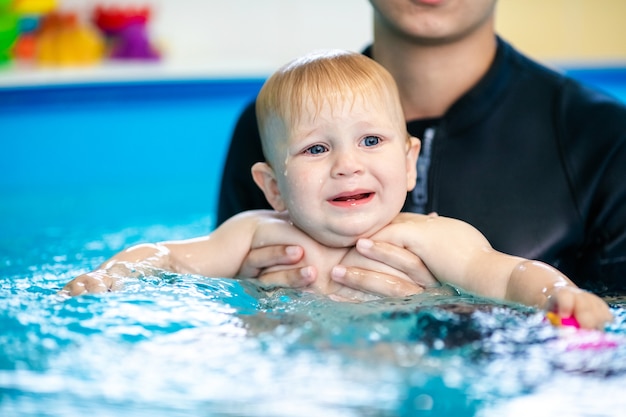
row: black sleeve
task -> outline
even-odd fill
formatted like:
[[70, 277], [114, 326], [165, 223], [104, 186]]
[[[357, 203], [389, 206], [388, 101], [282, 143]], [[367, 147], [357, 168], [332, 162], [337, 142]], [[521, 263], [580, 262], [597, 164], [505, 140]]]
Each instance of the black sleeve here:
[[251, 102], [244, 110], [240, 116], [235, 127], [226, 159], [220, 187], [217, 217], [217, 226], [234, 215], [245, 210], [271, 208], [267, 202], [262, 192], [254, 182], [250, 171], [253, 164], [260, 161], [264, 161], [255, 111], [255, 102]]
[[572, 88], [564, 94], [565, 102], [574, 103], [564, 111], [566, 123], [563, 129], [568, 140], [565, 148], [569, 150], [565, 155], [570, 172], [571, 183], [582, 216], [586, 221], [585, 245], [582, 249], [577, 270], [578, 274], [584, 276], [577, 283], [596, 291], [626, 291], [626, 108], [623, 104], [590, 90]]

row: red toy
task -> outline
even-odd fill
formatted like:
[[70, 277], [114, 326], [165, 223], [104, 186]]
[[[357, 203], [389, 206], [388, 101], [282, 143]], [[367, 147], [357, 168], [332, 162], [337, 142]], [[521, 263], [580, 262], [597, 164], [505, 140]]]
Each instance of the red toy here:
[[146, 7], [137, 8], [133, 7], [110, 7], [98, 6], [94, 9], [93, 18], [94, 24], [106, 35], [110, 46], [109, 57], [113, 59], [150, 60], [156, 60], [160, 58], [160, 54], [153, 46], [149, 38], [147, 27], [151, 14], [150, 8]]

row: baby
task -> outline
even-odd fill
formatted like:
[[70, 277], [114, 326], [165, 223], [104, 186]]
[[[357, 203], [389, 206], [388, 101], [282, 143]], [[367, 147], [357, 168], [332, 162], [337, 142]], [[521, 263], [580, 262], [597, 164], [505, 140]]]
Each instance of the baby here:
[[[601, 328], [612, 318], [608, 305], [596, 295], [581, 290], [560, 272], [543, 263], [503, 254], [493, 249], [483, 235], [469, 224], [441, 216], [400, 212], [407, 194], [416, 184], [416, 164], [420, 147], [419, 139], [408, 136], [396, 84], [390, 74], [376, 62], [360, 54], [335, 50], [306, 55], [281, 68], [267, 80], [257, 98], [257, 115], [266, 161], [253, 165], [252, 176], [274, 210], [249, 211], [234, 216], [207, 236], [186, 240], [137, 245], [115, 255], [97, 270], [77, 277], [64, 287], [64, 292], [73, 295], [117, 289], [121, 278], [131, 276], [145, 268], [157, 268], [178, 273], [189, 273], [212, 277], [236, 277], [250, 249], [270, 245], [298, 245], [305, 249], [300, 265], [315, 265], [317, 279], [307, 289], [341, 300], [360, 300], [362, 294], [331, 280], [331, 269], [338, 265], [353, 265], [359, 256], [354, 247], [361, 237], [392, 243], [417, 254], [439, 281], [482, 296], [513, 301], [554, 311], [564, 317], [574, 316], [583, 328]], [[399, 271], [370, 260], [369, 269], [397, 275]], [[274, 268], [294, 268], [290, 265]]]

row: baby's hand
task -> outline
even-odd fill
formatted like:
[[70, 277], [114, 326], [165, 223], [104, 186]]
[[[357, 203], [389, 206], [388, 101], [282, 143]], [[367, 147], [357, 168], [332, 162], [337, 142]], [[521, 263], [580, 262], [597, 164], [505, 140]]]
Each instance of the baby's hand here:
[[582, 328], [603, 330], [606, 324], [612, 321], [613, 317], [607, 304], [598, 296], [589, 292], [570, 286], [563, 286], [552, 289], [548, 295], [548, 302], [546, 309], [555, 313], [562, 317], [574, 317]]
[[96, 271], [84, 274], [77, 277], [64, 286], [60, 293], [66, 295], [75, 296], [87, 293], [98, 293], [110, 291], [116, 286], [118, 280], [116, 278], [112, 277], [103, 271]]

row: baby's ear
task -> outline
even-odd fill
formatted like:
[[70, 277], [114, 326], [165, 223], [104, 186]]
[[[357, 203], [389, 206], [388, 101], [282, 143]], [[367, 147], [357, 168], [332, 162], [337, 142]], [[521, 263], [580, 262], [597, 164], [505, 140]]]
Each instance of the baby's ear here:
[[286, 207], [281, 196], [273, 169], [266, 163], [262, 162], [257, 162], [252, 166], [251, 171], [254, 181], [263, 192], [267, 201], [277, 211], [282, 211], [286, 210]]
[[421, 146], [421, 141], [415, 137], [410, 137], [408, 143], [408, 147], [406, 156], [407, 160], [407, 191], [412, 191], [416, 184], [417, 172], [417, 159], [418, 159]]

